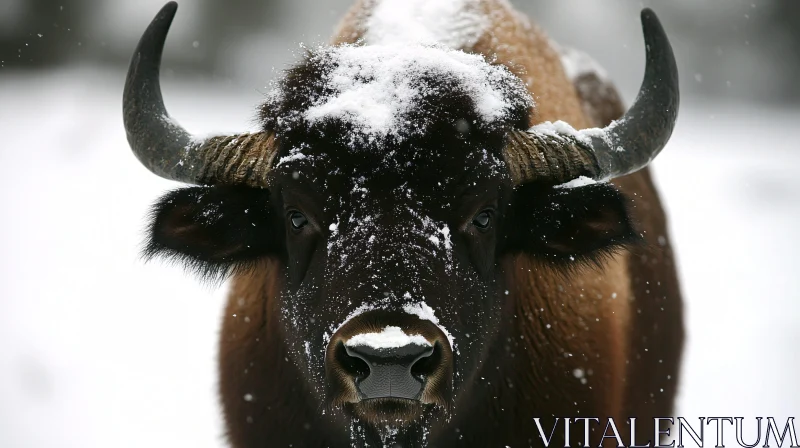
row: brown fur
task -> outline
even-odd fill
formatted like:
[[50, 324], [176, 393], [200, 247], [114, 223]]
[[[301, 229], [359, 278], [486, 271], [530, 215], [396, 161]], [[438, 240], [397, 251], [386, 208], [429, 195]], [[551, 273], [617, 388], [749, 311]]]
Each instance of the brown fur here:
[[[619, 422], [634, 416], [642, 422], [671, 414], [677, 383], [683, 337], [681, 298], [663, 210], [647, 168], [614, 182], [631, 201], [630, 210], [647, 244], [608, 258], [600, 268], [587, 268], [567, 276], [522, 255], [503, 262], [511, 286], [504, 312], [507, 322], [490, 354], [506, 353], [468, 379], [479, 386], [467, 403], [455, 403], [456, 413], [448, 427], [433, 427], [432, 437], [441, 440], [440, 446], [538, 446], [533, 417], [614, 417]], [[347, 446], [347, 439], [323, 440], [324, 428], [348, 424], [322, 415], [315, 402], [297, 403], [305, 397], [316, 397], [315, 391], [305, 390], [302, 374], [286, 357], [278, 323], [277, 300], [281, 266], [271, 260], [249, 274], [235, 276], [225, 313], [220, 342], [220, 389], [230, 441], [237, 448], [263, 446], [264, 439], [272, 441], [268, 446], [287, 446], [301, 437], [304, 446]], [[491, 18], [493, 29], [469, 49], [507, 66], [524, 80], [538, 103], [530, 124], [563, 119], [577, 128], [606, 125], [624, 110], [613, 87], [595, 77], [580, 77], [574, 85], [566, 76], [558, 55], [544, 34], [511, 9], [505, 0], [485, 0], [482, 4]], [[371, 0], [359, 0], [343, 21], [333, 43], [355, 42], [361, 34], [360, 24], [367, 15]], [[559, 377], [544, 377], [536, 367], [542, 360], [554, 360]], [[638, 442], [652, 438], [652, 426], [639, 425]], [[583, 426], [576, 425], [574, 440], [582, 440]], [[585, 373], [585, 384], [573, 375], [576, 368]], [[601, 434], [593, 433], [595, 445]]]

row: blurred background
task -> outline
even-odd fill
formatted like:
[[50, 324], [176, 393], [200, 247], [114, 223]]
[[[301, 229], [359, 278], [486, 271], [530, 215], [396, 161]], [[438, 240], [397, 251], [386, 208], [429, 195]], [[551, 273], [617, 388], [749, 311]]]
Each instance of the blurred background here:
[[[225, 289], [204, 286], [178, 268], [155, 262], [145, 265], [138, 257], [148, 206], [163, 192], [178, 185], [148, 173], [129, 152], [121, 119], [121, 97], [127, 63], [142, 32], [164, 0], [0, 0], [0, 134], [5, 142], [0, 150], [0, 206], [4, 214], [0, 224], [0, 448], [225, 446], [216, 390], [215, 351]], [[688, 334], [677, 416], [796, 416], [800, 414], [796, 343], [800, 340], [800, 276], [797, 269], [800, 250], [800, 186], [796, 173], [800, 157], [793, 131], [800, 121], [800, 2], [773, 0], [600, 0], [513, 0], [558, 42], [584, 50], [602, 64], [629, 103], [637, 92], [645, 61], [638, 11], [645, 6], [655, 8], [672, 39], [682, 79], [682, 111], [672, 141], [652, 166], [668, 212], [685, 296]], [[166, 45], [162, 75], [165, 100], [171, 114], [193, 132], [238, 131], [254, 128], [255, 109], [273, 78], [299, 56], [299, 43], [324, 43], [352, 0], [183, 0]]]

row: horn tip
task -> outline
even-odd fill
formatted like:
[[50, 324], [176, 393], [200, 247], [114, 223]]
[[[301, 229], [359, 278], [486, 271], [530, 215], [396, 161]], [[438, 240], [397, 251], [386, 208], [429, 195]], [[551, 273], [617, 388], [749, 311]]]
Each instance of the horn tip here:
[[156, 15], [152, 22], [154, 24], [164, 24], [168, 28], [171, 23], [175, 17], [178, 6], [177, 2], [173, 1], [169, 1], [162, 7]]
[[647, 7], [642, 9], [641, 14], [641, 18], [643, 22], [648, 21], [655, 19], [657, 20], [658, 19], [656, 14], [651, 8]]
[[137, 53], [148, 47], [154, 49], [160, 61], [160, 55], [168, 32], [175, 17], [178, 5], [175, 1], [170, 1], [163, 6], [152, 20], [142, 36], [137, 47]]
[[162, 8], [160, 12], [164, 14], [167, 14], [174, 15], [177, 10], [178, 6], [177, 2], [175, 1], [168, 1]]
[[646, 31], [649, 29], [659, 29], [663, 34], [663, 27], [660, 20], [655, 12], [650, 8], [644, 8], [641, 12], [641, 22], [646, 34], [651, 34]]

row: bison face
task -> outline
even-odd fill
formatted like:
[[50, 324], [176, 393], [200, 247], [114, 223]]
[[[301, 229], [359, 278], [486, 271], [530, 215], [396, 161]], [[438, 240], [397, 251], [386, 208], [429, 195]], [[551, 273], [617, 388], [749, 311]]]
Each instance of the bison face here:
[[476, 371], [496, 327], [503, 296], [502, 282], [495, 261], [504, 209], [511, 189], [499, 172], [499, 160], [487, 153], [473, 150], [474, 141], [459, 139], [453, 123], [447, 137], [405, 143], [394, 152], [347, 151], [329, 142], [304, 140], [306, 158], [292, 160], [277, 167], [274, 206], [285, 218], [286, 282], [281, 301], [285, 331], [297, 359], [328, 403], [366, 422], [404, 425], [430, 414], [446, 413], [453, 402], [453, 386], [458, 391], [469, 374]]
[[149, 252], [178, 255], [202, 273], [214, 276], [250, 266], [266, 256], [282, 261], [278, 306], [282, 336], [292, 360], [322, 407], [353, 419], [355, 429], [374, 436], [419, 433], [430, 421], [456, 413], [463, 398], [475, 392], [490, 353], [504, 348], [495, 338], [504, 306], [509, 300], [502, 260], [524, 252], [540, 261], [544, 269], [569, 269], [635, 239], [622, 198], [609, 184], [591, 184], [576, 188], [554, 188], [552, 181], [530, 182], [515, 189], [502, 155], [508, 131], [528, 127], [529, 104], [515, 77], [502, 78], [501, 90], [520, 95], [504, 99], [510, 106], [496, 121], [485, 120], [473, 91], [453, 74], [419, 71], [409, 73], [419, 93], [398, 121], [415, 124], [375, 136], [349, 114], [331, 114], [312, 120], [314, 107], [326, 106], [308, 99], [325, 97], [335, 65], [317, 55], [290, 73], [261, 111], [266, 129], [277, 134], [280, 144], [268, 188], [196, 187], [167, 194], [155, 208]]

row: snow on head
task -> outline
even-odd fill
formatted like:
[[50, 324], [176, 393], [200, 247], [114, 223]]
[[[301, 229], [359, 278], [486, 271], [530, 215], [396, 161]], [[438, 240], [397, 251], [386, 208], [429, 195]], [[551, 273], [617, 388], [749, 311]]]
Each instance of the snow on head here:
[[364, 40], [368, 44], [437, 44], [457, 49], [469, 48], [476, 42], [489, 26], [489, 19], [481, 9], [478, 0], [378, 0], [365, 26]]
[[356, 335], [347, 340], [344, 345], [348, 347], [361, 346], [366, 346], [377, 349], [397, 348], [409, 345], [416, 345], [430, 347], [431, 343], [426, 340], [422, 335], [407, 335], [400, 327], [392, 326], [388, 326], [378, 333], [364, 333]]
[[426, 98], [436, 97], [438, 87], [424, 80], [452, 80], [472, 99], [477, 117], [489, 126], [503, 121], [521, 105], [528, 107], [532, 103], [522, 82], [504, 67], [487, 63], [482, 56], [440, 47], [397, 45], [378, 45], [362, 46], [344, 45], [338, 47], [320, 48], [312, 59], [312, 63], [321, 64], [327, 69], [323, 76], [324, 92], [311, 99], [309, 108], [301, 115], [311, 125], [333, 119], [347, 122], [358, 132], [370, 138], [391, 136], [398, 140], [421, 129], [420, 124], [408, 116]]
[[580, 176], [576, 178], [565, 183], [554, 186], [554, 188], [564, 189], [568, 189], [577, 188], [588, 185], [596, 184], [598, 182], [586, 176]]

